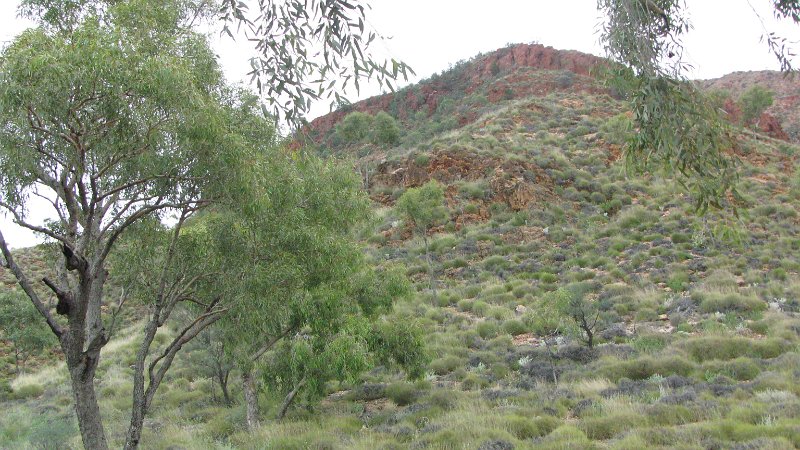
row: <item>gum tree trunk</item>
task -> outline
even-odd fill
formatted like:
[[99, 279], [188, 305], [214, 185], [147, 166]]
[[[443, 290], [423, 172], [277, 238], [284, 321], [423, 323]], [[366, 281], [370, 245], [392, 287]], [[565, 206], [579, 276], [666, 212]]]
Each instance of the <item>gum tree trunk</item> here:
[[252, 372], [248, 371], [242, 374], [243, 389], [246, 406], [246, 422], [249, 430], [253, 430], [258, 426], [259, 422], [258, 400], [255, 383]]
[[87, 358], [87, 361], [69, 369], [75, 405], [75, 409], [84, 447], [88, 449], [104, 450], [108, 448], [94, 386], [93, 381], [99, 358]]

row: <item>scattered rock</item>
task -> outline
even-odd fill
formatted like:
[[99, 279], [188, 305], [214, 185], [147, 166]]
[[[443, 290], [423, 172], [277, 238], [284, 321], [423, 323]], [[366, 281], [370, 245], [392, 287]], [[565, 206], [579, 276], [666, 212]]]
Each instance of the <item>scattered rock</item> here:
[[515, 448], [513, 444], [507, 441], [499, 440], [493, 440], [491, 441], [487, 441], [481, 444], [478, 450], [512, 450]]

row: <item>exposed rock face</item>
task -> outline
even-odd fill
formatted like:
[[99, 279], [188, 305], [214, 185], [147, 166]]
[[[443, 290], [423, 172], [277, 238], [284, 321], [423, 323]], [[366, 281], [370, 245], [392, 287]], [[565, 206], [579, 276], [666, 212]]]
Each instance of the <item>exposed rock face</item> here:
[[[460, 181], [476, 181], [488, 178], [490, 188], [487, 196], [493, 201], [506, 203], [512, 210], [519, 211], [525, 209], [533, 203], [552, 196], [553, 181], [541, 168], [530, 162], [509, 160], [483, 155], [468, 151], [441, 150], [430, 153], [428, 161], [419, 161], [413, 157], [392, 161], [385, 161], [379, 164], [370, 182], [370, 186], [417, 187], [431, 180], [436, 180], [448, 186], [446, 193], [447, 199], [452, 199], [459, 194], [453, 183]], [[475, 215], [475, 219], [481, 219], [487, 214], [483, 211]], [[470, 222], [472, 218], [465, 214], [464, 220]], [[388, 198], [375, 199], [387, 203]]]
[[774, 138], [788, 141], [789, 137], [776, 117], [766, 112], [758, 119], [758, 129], [762, 132]]
[[507, 173], [503, 169], [498, 167], [495, 171], [490, 183], [495, 199], [506, 203], [512, 210], [517, 211], [525, 209], [534, 198], [534, 192], [531, 186], [522, 177]]
[[[800, 143], [800, 77], [792, 77], [776, 71], [752, 71], [750, 72], [734, 72], [717, 79], [700, 81], [700, 86], [705, 89], [719, 89], [728, 91], [733, 99], [738, 99], [743, 92], [754, 85], [759, 85], [774, 92], [774, 103], [766, 110], [767, 118], [762, 116], [759, 120], [759, 129], [773, 137]], [[737, 105], [731, 101], [731, 105], [726, 104], [725, 109], [733, 123], [740, 123], [741, 114]]]

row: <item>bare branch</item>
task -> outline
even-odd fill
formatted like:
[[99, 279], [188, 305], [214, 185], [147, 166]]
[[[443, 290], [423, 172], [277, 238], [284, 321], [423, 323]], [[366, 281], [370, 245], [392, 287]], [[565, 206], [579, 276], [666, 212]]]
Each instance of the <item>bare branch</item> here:
[[[184, 345], [195, 337], [203, 330], [221, 318], [228, 308], [214, 309], [221, 299], [219, 296], [209, 306], [204, 313], [200, 315], [190, 324], [185, 327], [166, 348], [162, 354], [151, 362], [148, 367], [148, 371], [149, 383], [147, 387], [145, 398], [145, 410], [147, 410], [157, 389], [165, 374], [170, 367], [175, 357], [182, 347]], [[163, 362], [162, 363], [156, 372], [156, 367], [159, 362]]]
[[67, 242], [67, 238], [48, 229], [28, 223], [24, 219], [12, 206], [0, 200], [0, 207], [4, 208], [10, 212], [14, 217], [14, 222], [18, 225], [36, 232], [38, 232], [46, 235], [61, 242], [65, 243]]

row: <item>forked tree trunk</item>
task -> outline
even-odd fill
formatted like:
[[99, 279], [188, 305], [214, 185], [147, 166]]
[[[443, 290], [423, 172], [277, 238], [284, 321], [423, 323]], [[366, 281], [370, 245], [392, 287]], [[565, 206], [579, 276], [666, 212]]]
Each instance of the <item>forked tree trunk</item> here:
[[242, 374], [243, 391], [246, 405], [246, 421], [248, 429], [252, 431], [259, 425], [259, 420], [258, 401], [255, 382], [253, 378], [252, 372], [248, 371]]
[[[79, 287], [74, 291], [76, 295], [61, 293], [71, 299], [68, 315], [69, 326], [60, 339], [71, 381], [76, 413], [84, 447], [88, 449], [106, 450], [108, 447], [94, 385], [95, 374], [100, 360], [100, 351], [107, 342], [104, 328], [97, 328], [95, 322], [100, 304], [98, 297], [102, 296], [103, 286], [105, 279], [105, 270], [98, 264], [92, 265], [84, 263], [77, 267], [66, 265], [69, 270], [78, 270]], [[90, 325], [89, 320], [93, 321]]]
[[221, 389], [223, 395], [224, 401], [226, 405], [231, 405], [232, 402], [231, 399], [228, 388], [228, 382], [230, 371], [228, 370], [219, 370], [218, 375], [218, 379]]

